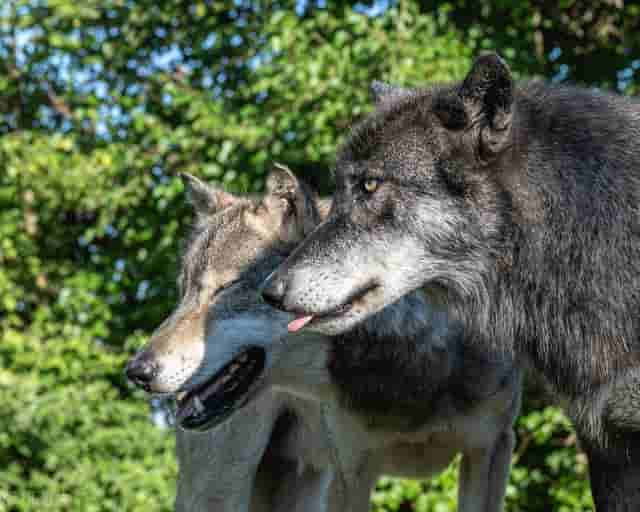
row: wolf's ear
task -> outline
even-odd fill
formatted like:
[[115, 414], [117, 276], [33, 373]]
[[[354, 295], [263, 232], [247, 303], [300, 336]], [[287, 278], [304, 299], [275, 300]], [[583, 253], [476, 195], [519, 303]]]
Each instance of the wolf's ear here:
[[495, 53], [480, 56], [474, 63], [471, 70], [458, 89], [437, 99], [434, 109], [445, 126], [450, 129], [462, 129], [476, 122], [479, 129], [477, 142], [479, 153], [484, 159], [490, 159], [501, 152], [507, 145], [511, 131], [514, 94], [514, 85], [510, 70], [505, 62]]
[[282, 237], [288, 241], [300, 240], [314, 229], [319, 221], [319, 215], [316, 205], [316, 198], [314, 192], [287, 167], [276, 162], [267, 178], [266, 187], [266, 194], [262, 202], [269, 213], [277, 216], [282, 228]]
[[294, 200], [296, 195], [298, 195], [301, 191], [301, 185], [300, 181], [294, 173], [285, 165], [277, 162], [273, 164], [272, 169], [267, 177], [266, 184], [266, 191], [268, 195], [273, 195], [288, 199]]
[[402, 87], [375, 80], [370, 85], [370, 89], [371, 95], [375, 104], [378, 105], [397, 99], [409, 94], [409, 90]]
[[235, 196], [212, 186], [189, 174], [185, 173], [181, 173], [181, 178], [187, 192], [188, 197], [198, 215], [211, 215], [234, 204], [236, 200]]
[[462, 99], [472, 110], [473, 114], [482, 115], [494, 128], [501, 129], [510, 122], [511, 111], [513, 100], [513, 81], [509, 67], [499, 55], [493, 53], [481, 56], [474, 63], [471, 70], [460, 87], [459, 94]]

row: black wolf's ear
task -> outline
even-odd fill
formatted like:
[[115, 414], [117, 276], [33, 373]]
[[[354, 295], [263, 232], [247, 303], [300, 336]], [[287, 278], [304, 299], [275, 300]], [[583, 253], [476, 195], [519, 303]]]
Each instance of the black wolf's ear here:
[[502, 58], [496, 54], [492, 53], [481, 56], [474, 63], [471, 70], [465, 79], [459, 91], [460, 97], [474, 110], [473, 114], [481, 114], [494, 127], [501, 129], [509, 122], [513, 100], [513, 82], [510, 70]]
[[445, 126], [450, 129], [461, 129], [475, 122], [479, 128], [478, 148], [483, 158], [489, 159], [502, 151], [508, 142], [512, 123], [512, 111], [514, 96], [514, 86], [510, 70], [505, 62], [495, 53], [480, 56], [474, 63], [470, 72], [457, 90], [443, 96], [436, 101], [435, 110]]
[[270, 212], [280, 212], [283, 225], [287, 234], [282, 236], [286, 239], [304, 237], [313, 230], [319, 221], [319, 215], [316, 205], [315, 193], [286, 166], [276, 162], [267, 178], [266, 187], [266, 194], [262, 202]]
[[235, 196], [229, 193], [214, 187], [187, 173], [181, 173], [180, 175], [188, 195], [188, 197], [198, 215], [211, 215], [234, 204], [236, 200]]
[[375, 104], [378, 105], [401, 97], [408, 94], [409, 90], [402, 87], [375, 80], [370, 84], [371, 95]]

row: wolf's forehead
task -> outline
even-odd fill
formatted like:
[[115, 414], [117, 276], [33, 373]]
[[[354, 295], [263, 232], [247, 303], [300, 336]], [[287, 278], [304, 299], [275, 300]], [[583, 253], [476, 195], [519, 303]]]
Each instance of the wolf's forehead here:
[[239, 215], [215, 215], [198, 223], [190, 234], [184, 247], [181, 268], [182, 277], [190, 281], [194, 280], [210, 268], [217, 249], [233, 239], [233, 235], [241, 230], [241, 224]]
[[345, 151], [337, 161], [336, 170], [336, 183], [339, 187], [362, 178], [392, 178], [396, 181], [402, 181], [406, 176], [405, 170], [409, 162], [420, 161], [423, 166], [434, 160], [437, 152], [437, 145], [430, 136], [426, 135], [423, 127], [408, 125], [401, 130], [391, 130], [387, 133], [380, 134], [376, 145], [366, 152], [356, 153]]
[[443, 94], [447, 94], [449, 87], [434, 86], [427, 88], [410, 90], [406, 95], [399, 96], [383, 103], [372, 113], [354, 127], [338, 154], [338, 162], [368, 160], [378, 152], [382, 146], [389, 147], [402, 144], [411, 147], [411, 142], [415, 142], [416, 135], [424, 137], [425, 132], [430, 133], [429, 118], [428, 112], [432, 109], [434, 101]]
[[272, 252], [271, 242], [245, 222], [242, 214], [243, 208], [234, 215], [214, 219], [192, 236], [185, 252], [182, 268], [182, 275], [184, 287], [187, 292], [208, 293], [241, 277], [243, 281], [251, 281], [254, 276], [265, 274], [265, 268], [277, 266], [278, 261], [271, 261]]

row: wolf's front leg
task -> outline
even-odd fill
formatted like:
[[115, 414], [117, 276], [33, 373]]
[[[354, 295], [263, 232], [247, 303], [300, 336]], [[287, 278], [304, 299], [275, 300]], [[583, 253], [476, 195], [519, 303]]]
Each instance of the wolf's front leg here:
[[304, 468], [299, 470], [295, 468], [282, 478], [282, 482], [277, 493], [273, 509], [274, 512], [333, 512], [330, 508], [330, 492], [334, 478], [334, 472], [331, 467], [320, 470], [316, 470], [312, 468]]
[[513, 450], [515, 442], [513, 431], [509, 426], [496, 440], [492, 446], [484, 450], [478, 450], [464, 454], [461, 462], [459, 478], [458, 512], [499, 512], [503, 510], [504, 500]]
[[576, 426], [582, 446], [588, 456], [591, 486], [596, 512], [634, 512], [640, 510], [640, 374], [636, 368], [632, 368], [600, 388], [596, 397], [588, 397], [582, 416], [593, 422], [585, 427], [584, 421], [578, 421]]
[[[591, 486], [596, 512], [637, 512], [640, 508], [640, 465], [623, 454], [617, 454], [613, 456], [609, 454], [605, 454], [598, 450], [591, 451], [587, 449], [589, 463]], [[640, 443], [640, 438], [635, 440], [635, 443]]]
[[355, 472], [349, 476], [342, 474], [333, 465], [318, 471], [308, 467], [301, 471], [293, 471], [284, 478], [273, 509], [274, 512], [367, 512], [370, 508], [370, 495], [376, 479], [377, 473], [373, 467], [365, 463]]
[[236, 413], [224, 423], [213, 430], [203, 433], [185, 431], [178, 429], [176, 449], [179, 463], [179, 472], [175, 508], [176, 512], [247, 512], [261, 509], [255, 505], [250, 509], [258, 467], [263, 457], [277, 418], [281, 410], [281, 400], [276, 394], [266, 393], [254, 402]]

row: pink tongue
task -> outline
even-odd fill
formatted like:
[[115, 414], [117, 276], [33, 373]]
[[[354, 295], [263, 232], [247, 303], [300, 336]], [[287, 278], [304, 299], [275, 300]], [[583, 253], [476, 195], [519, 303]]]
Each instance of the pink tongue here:
[[313, 315], [297, 318], [288, 324], [288, 332], [294, 333], [300, 330], [306, 325], [313, 319]]

